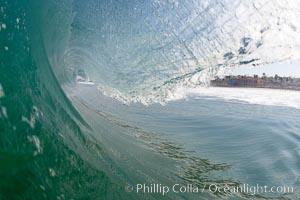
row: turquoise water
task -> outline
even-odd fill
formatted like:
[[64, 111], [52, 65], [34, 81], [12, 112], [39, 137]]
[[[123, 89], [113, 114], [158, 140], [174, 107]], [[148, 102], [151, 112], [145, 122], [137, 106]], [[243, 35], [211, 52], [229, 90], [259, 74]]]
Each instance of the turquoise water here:
[[[158, 16], [164, 15], [167, 11], [149, 2], [137, 2], [85, 1], [7, 1], [1, 0], [0, 9], [0, 108], [0, 199], [165, 199], [258, 198], [280, 198], [294, 199], [298, 198], [299, 178], [299, 109], [281, 107], [244, 104], [199, 96], [167, 103], [164, 107], [160, 104], [151, 104], [161, 99], [161, 103], [165, 103], [162, 96], [169, 93], [162, 89], [203, 70], [197, 66], [181, 68], [186, 59], [180, 58], [174, 63], [162, 55], [173, 47], [183, 42], [179, 38], [162, 43], [166, 38], [162, 32], [169, 30]], [[209, 191], [209, 184], [237, 186], [245, 183], [252, 185], [283, 185], [295, 187], [295, 192], [288, 194], [281, 193], [252, 195], [242, 192], [231, 194]], [[149, 184], [157, 183], [168, 186], [176, 184], [191, 184], [204, 190], [198, 193], [179, 193], [171, 192], [164, 196], [159, 193], [137, 193], [136, 184]], [[76, 70], [83, 69], [96, 84], [92, 86], [76, 84], [74, 80]], [[184, 18], [186, 10], [176, 10], [177, 14]], [[185, 38], [190, 41], [194, 38], [187, 32]], [[192, 5], [185, 1], [186, 9], [192, 9]], [[136, 13], [128, 11], [135, 7]], [[191, 52], [186, 50], [185, 54], [191, 56]], [[172, 23], [182, 23], [175, 19]], [[161, 32], [154, 32], [158, 28]], [[146, 106], [142, 102], [150, 105]]]

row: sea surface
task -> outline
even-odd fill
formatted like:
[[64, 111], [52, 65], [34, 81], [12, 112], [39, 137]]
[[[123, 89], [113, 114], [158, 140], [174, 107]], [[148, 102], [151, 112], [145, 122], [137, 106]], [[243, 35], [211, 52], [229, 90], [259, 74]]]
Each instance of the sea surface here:
[[[124, 130], [120, 131], [128, 137], [131, 144], [118, 144], [122, 147], [115, 147], [117, 157], [125, 157], [132, 165], [149, 173], [154, 169], [158, 170], [157, 177], [152, 181], [171, 185], [177, 183], [193, 184], [200, 188], [209, 183], [232, 184], [255, 186], [289, 186], [294, 188], [294, 192], [290, 194], [268, 193], [261, 192], [258, 196], [249, 191], [250, 196], [243, 194], [236, 194], [237, 198], [282, 198], [293, 199], [298, 198], [297, 188], [299, 187], [299, 127], [300, 112], [294, 105], [288, 106], [279, 104], [268, 105], [258, 104], [256, 100], [251, 103], [238, 98], [245, 93], [260, 93], [263, 97], [265, 90], [244, 88], [240, 91], [235, 88], [205, 88], [206, 93], [193, 93], [186, 99], [173, 101], [164, 106], [158, 104], [147, 106], [141, 104], [127, 105], [111, 100], [100, 93], [93, 87], [80, 85], [73, 91], [71, 99], [77, 109], [90, 110], [85, 118], [93, 124], [99, 124], [99, 117], [112, 122]], [[213, 97], [208, 91], [224, 90], [236, 97], [229, 100], [219, 93]], [[158, 158], [147, 158], [148, 154], [143, 151], [149, 148], [154, 155], [158, 154], [167, 157], [162, 160]], [[280, 99], [280, 91], [267, 90], [267, 97]], [[208, 198], [205, 194], [195, 195], [184, 193], [185, 198]], [[216, 197], [214, 191], [207, 188], [207, 193], [216, 198], [229, 198], [225, 193]], [[171, 181], [162, 179], [166, 173], [170, 174]], [[281, 97], [290, 91], [281, 91]], [[135, 145], [142, 145], [142, 149], [136, 149]], [[109, 131], [107, 138], [113, 137]], [[108, 146], [112, 146], [110, 142], [105, 142]], [[132, 186], [138, 183], [133, 181]], [[90, 111], [95, 112], [92, 116]], [[139, 156], [130, 157], [135, 154]]]

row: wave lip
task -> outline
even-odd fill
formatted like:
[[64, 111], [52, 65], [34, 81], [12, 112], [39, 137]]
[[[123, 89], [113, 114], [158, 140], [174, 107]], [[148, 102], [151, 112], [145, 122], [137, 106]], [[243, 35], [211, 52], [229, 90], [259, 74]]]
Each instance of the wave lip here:
[[[300, 15], [299, 11], [300, 7], [298, 0], [284, 1], [252, 0], [243, 1], [233, 0], [223, 0], [183, 1], [179, 4], [172, 1], [164, 2], [155, 0], [138, 4], [129, 3], [123, 6], [108, 2], [91, 6], [85, 5], [79, 1], [75, 1], [74, 12], [76, 12], [72, 25], [70, 40], [66, 55], [67, 65], [85, 70], [98, 85], [101, 91], [109, 96], [125, 102], [141, 102], [145, 104], [162, 103], [171, 96], [173, 91], [178, 87], [184, 86], [190, 88], [205, 84], [218, 73], [222, 70], [240, 66], [256, 66], [285, 61], [300, 59], [300, 37], [299, 33], [300, 27], [299, 21]], [[120, 12], [115, 13], [107, 8], [119, 7]], [[91, 7], [103, 11], [96, 13]], [[105, 18], [107, 13], [111, 18]]]

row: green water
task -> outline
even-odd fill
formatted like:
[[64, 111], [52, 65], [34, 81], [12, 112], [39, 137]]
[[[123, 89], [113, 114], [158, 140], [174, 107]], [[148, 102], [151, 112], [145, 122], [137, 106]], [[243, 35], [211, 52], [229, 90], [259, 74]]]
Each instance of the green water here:
[[[120, 195], [115, 193], [108, 193], [115, 187], [107, 176], [100, 170], [93, 167], [82, 159], [79, 155], [75, 144], [79, 141], [82, 145], [91, 143], [89, 139], [83, 135], [79, 124], [88, 128], [88, 126], [71, 105], [69, 101], [65, 96], [53, 72], [52, 68], [61, 68], [60, 56], [61, 46], [56, 46], [56, 41], [46, 47], [45, 43], [51, 40], [50, 36], [58, 35], [59, 40], [65, 40], [65, 30], [58, 27], [51, 27], [49, 23], [54, 19], [46, 19], [59, 11], [60, 3], [43, 3], [35, 1], [1, 1], [1, 9], [0, 20], [7, 27], [0, 30], [0, 82], [5, 96], [0, 99], [1, 108], [6, 110], [7, 116], [1, 113], [0, 126], [0, 199], [61, 199], [105, 197], [111, 197]], [[67, 144], [59, 135], [60, 134], [67, 139], [72, 138]], [[68, 19], [58, 18], [64, 23]], [[50, 59], [54, 57], [58, 58], [54, 62]], [[85, 150], [89, 152], [89, 146]]]

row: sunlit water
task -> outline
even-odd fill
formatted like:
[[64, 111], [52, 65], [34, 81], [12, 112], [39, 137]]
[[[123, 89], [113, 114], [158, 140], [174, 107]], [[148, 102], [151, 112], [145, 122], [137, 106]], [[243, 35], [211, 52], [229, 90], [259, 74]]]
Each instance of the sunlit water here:
[[[108, 118], [115, 120], [118, 123], [125, 123], [130, 133], [130, 127], [134, 127], [162, 138], [179, 146], [182, 152], [186, 153], [188, 157], [194, 157], [203, 159], [207, 159], [212, 163], [225, 163], [230, 166], [228, 169], [212, 172], [208, 171], [207, 174], [193, 174], [201, 181], [202, 176], [210, 174], [223, 177], [222, 180], [228, 179], [251, 185], [284, 186], [290, 186], [298, 188], [300, 183], [300, 150], [299, 146], [300, 138], [299, 131], [300, 111], [295, 108], [284, 106], [256, 105], [243, 102], [232, 101], [199, 94], [192, 96], [185, 100], [173, 101], [164, 106], [158, 104], [147, 106], [135, 104], [128, 106], [110, 100], [101, 95], [94, 87], [79, 86], [75, 91], [75, 96], [90, 109], [101, 112], [112, 111]], [[158, 166], [166, 167], [162, 161], [151, 160]], [[267, 196], [279, 194], [263, 194]], [[293, 195], [297, 195], [297, 188]], [[244, 89], [245, 94], [249, 89]], [[187, 174], [183, 175], [186, 179]], [[190, 180], [191, 183], [196, 180]]]

